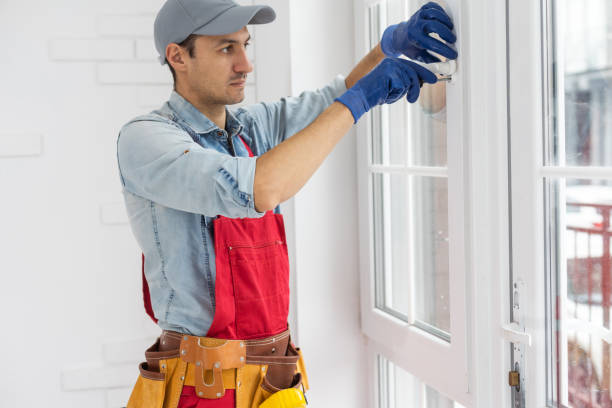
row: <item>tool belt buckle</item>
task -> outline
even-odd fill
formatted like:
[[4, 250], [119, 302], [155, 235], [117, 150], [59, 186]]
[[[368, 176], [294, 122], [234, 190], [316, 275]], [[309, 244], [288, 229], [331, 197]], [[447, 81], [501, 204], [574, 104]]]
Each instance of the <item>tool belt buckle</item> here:
[[[202, 345], [199, 337], [193, 336], [183, 336], [180, 347], [180, 356], [183, 361], [194, 365], [194, 378], [196, 394], [201, 398], [214, 399], [222, 398], [225, 394], [225, 388], [223, 382], [222, 369], [242, 368], [246, 363], [246, 345], [244, 341], [236, 340], [228, 340], [223, 344], [216, 346], [206, 346]], [[205, 382], [205, 370], [212, 370], [213, 376], [213, 382], [209, 384]]]

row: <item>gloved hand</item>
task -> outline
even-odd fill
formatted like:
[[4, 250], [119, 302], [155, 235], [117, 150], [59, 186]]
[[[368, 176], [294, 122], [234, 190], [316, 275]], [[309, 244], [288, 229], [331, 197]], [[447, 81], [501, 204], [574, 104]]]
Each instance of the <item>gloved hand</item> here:
[[432, 32], [436, 33], [445, 41], [452, 44], [456, 43], [456, 36], [451, 32], [454, 26], [450, 18], [445, 12], [441, 6], [433, 2], [429, 2], [420, 8], [408, 21], [390, 26], [384, 31], [381, 42], [381, 47], [384, 54], [390, 57], [397, 57], [403, 54], [411, 59], [426, 63], [439, 62], [441, 60], [426, 51], [430, 50], [450, 59], [457, 59], [457, 52], [446, 44], [427, 35]]
[[416, 63], [401, 58], [385, 58], [370, 72], [361, 79], [341, 96], [335, 100], [347, 106], [352, 113], [355, 124], [362, 115], [376, 105], [393, 103], [407, 94], [407, 100], [412, 103], [416, 101], [420, 93], [420, 88], [423, 82], [432, 83], [437, 83], [437, 77], [430, 71]]

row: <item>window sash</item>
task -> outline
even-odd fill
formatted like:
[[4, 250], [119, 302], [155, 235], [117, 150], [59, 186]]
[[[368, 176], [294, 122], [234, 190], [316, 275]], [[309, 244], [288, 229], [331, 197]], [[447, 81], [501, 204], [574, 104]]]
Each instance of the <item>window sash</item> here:
[[[447, 168], [415, 166], [392, 166], [370, 165], [372, 153], [370, 130], [381, 119], [371, 113], [362, 119], [357, 126], [360, 238], [362, 297], [361, 304], [363, 333], [386, 350], [385, 354], [396, 364], [463, 405], [470, 406], [471, 396], [468, 389], [468, 381], [466, 282], [466, 241], [464, 195], [465, 183], [463, 154], [464, 150], [463, 117], [464, 78], [458, 72], [453, 83], [447, 86], [447, 127], [452, 134], [447, 143]], [[448, 195], [449, 263], [450, 320], [451, 342], [447, 341], [424, 330], [422, 325], [412, 325], [381, 310], [376, 307], [374, 264], [374, 243], [372, 237], [374, 232], [372, 199], [372, 173], [398, 173], [448, 178]], [[365, 0], [355, 0], [357, 43], [356, 55], [363, 55], [369, 51], [369, 22], [367, 8], [377, 2]], [[459, 21], [460, 1], [448, 1], [454, 14], [455, 21]]]

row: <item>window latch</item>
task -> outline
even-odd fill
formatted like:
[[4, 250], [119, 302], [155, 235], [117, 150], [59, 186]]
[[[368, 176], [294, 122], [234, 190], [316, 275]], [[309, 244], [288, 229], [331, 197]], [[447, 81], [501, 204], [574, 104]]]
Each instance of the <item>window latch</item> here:
[[506, 325], [502, 326], [502, 334], [504, 339], [512, 343], [522, 344], [529, 347], [531, 346], [531, 335], [521, 330], [520, 326], [515, 321]]

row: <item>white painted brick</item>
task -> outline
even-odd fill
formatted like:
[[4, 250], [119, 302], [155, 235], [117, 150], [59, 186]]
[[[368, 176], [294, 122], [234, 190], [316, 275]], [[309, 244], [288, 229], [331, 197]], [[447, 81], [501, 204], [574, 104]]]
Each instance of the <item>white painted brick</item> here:
[[106, 408], [121, 408], [126, 407], [133, 388], [120, 388], [118, 389], [111, 389], [107, 391], [106, 396]]
[[[152, 39], [138, 39], [136, 42], [136, 58], [141, 60], [150, 61], [158, 61], [158, 54]], [[255, 55], [255, 48], [254, 44], [250, 44], [247, 48], [247, 55], [250, 61], [254, 63]]]
[[96, 23], [97, 32], [103, 36], [124, 36], [147, 37], [153, 37], [153, 26], [155, 18], [154, 14], [149, 15], [106, 15], [98, 16]]
[[120, 202], [121, 203], [109, 203], [100, 205], [100, 220], [103, 225], [121, 225], [128, 224], [128, 218], [124, 203]]
[[121, 363], [137, 363], [144, 360], [144, 351], [155, 342], [156, 338], [154, 337], [145, 337], [143, 338], [117, 341], [105, 343], [102, 347], [103, 357], [105, 362], [114, 364]]
[[43, 146], [43, 137], [41, 134], [29, 133], [20, 134], [16, 133], [14, 134], [0, 134], [0, 158], [5, 157], [39, 156], [42, 154]]
[[102, 84], [146, 84], [155, 85], [172, 84], [172, 77], [168, 68], [156, 62], [138, 62], [134, 63], [100, 63], [97, 67], [97, 73], [98, 81]]
[[49, 42], [49, 56], [51, 60], [58, 61], [80, 61], [121, 60], [129, 60], [134, 58], [134, 44], [133, 40], [121, 39], [55, 39]]
[[[145, 14], [156, 14], [166, 0], [130, 0], [130, 1], [118, 3], [116, 2], [105, 2], [100, 4], [99, 7], [101, 14], [107, 14], [112, 15], [120, 13], [123, 14], [136, 14], [140, 15]], [[118, 4], [120, 4], [120, 8], [118, 8]]]
[[172, 85], [167, 85], [165, 86], [151, 86], [139, 87], [137, 90], [137, 102], [139, 107], [156, 109], [160, 107], [164, 102], [168, 100], [171, 94], [172, 90]]
[[142, 60], [151, 60], [158, 61], [158, 55], [153, 39], [137, 39], [136, 42], [136, 58]]
[[132, 363], [112, 366], [92, 366], [80, 368], [62, 370], [61, 375], [61, 385], [63, 391], [75, 391], [114, 388], [126, 388], [134, 385], [139, 373], [138, 364]]

